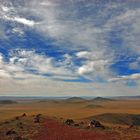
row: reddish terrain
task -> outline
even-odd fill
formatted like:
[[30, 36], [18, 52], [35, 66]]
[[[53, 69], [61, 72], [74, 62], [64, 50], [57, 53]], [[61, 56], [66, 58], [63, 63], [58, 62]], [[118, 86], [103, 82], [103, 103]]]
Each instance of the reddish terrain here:
[[80, 129], [68, 126], [55, 120], [48, 118], [47, 118], [43, 124], [44, 126], [43, 125], [43, 129], [40, 134], [40, 135], [36, 137], [36, 140], [117, 140], [116, 137], [117, 137], [115, 133], [115, 135], [109, 132], [102, 131], [90, 130]]

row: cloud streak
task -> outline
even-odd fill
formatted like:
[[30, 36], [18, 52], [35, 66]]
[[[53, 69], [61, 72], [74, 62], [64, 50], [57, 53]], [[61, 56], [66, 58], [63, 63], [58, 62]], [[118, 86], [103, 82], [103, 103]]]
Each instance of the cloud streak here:
[[134, 74], [130, 75], [117, 77], [115, 78], [109, 79], [109, 82], [116, 82], [121, 81], [134, 80], [139, 80], [140, 78], [140, 73], [136, 74]]

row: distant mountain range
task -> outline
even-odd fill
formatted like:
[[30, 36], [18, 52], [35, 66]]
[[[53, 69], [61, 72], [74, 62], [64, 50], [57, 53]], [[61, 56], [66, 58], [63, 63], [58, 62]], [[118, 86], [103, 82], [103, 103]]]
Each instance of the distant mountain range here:
[[76, 102], [74, 103], [78, 102], [76, 103], [80, 102], [83, 102], [88, 101], [84, 98], [80, 97], [72, 97], [64, 100], [67, 102], [73, 102], [71, 103]]
[[114, 99], [107, 98], [101, 97], [97, 97], [92, 100], [94, 101], [114, 101]]
[[2, 100], [1, 99], [0, 104], [16, 104], [17, 102], [16, 101], [8, 100]]
[[113, 97], [111, 98], [118, 99], [128, 99], [132, 100], [136, 99], [134, 100], [140, 99], [140, 98], [139, 94], [138, 96], [121, 96]]
[[22, 100], [20, 101], [28, 100], [26, 101], [35, 100], [59, 100], [74, 101], [87, 101], [85, 100], [89, 101], [87, 100], [96, 101], [107, 101], [122, 100], [136, 100], [140, 99], [140, 96], [113, 96], [101, 97], [85, 96], [74, 97], [66, 96], [52, 97], [42, 96], [0, 96], [0, 101], [5, 100], [10, 100], [15, 101]]

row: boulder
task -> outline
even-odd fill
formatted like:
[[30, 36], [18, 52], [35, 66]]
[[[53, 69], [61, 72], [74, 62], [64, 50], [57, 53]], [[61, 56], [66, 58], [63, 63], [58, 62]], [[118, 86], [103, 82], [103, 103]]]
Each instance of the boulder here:
[[67, 119], [65, 122], [65, 124], [69, 125], [73, 125], [74, 123], [75, 122], [71, 119]]
[[90, 122], [90, 127], [95, 128], [105, 128], [99, 121], [93, 120]]

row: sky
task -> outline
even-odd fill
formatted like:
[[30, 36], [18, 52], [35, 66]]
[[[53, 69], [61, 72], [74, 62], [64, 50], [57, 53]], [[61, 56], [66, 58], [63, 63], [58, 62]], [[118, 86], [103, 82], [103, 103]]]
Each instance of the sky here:
[[140, 1], [136, 0], [67, 0], [0, 0], [0, 95], [37, 96], [101, 96], [140, 95], [140, 15]]

